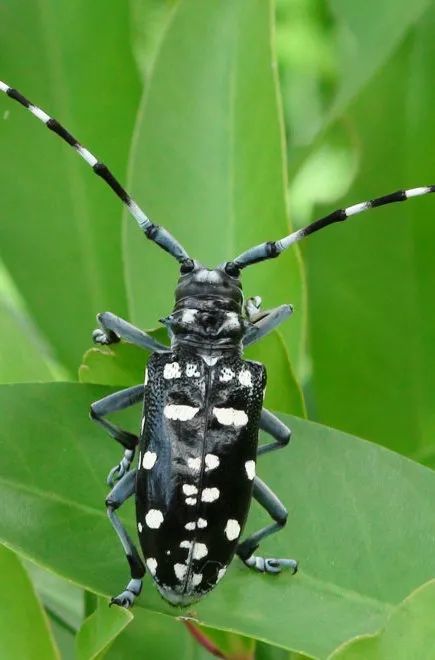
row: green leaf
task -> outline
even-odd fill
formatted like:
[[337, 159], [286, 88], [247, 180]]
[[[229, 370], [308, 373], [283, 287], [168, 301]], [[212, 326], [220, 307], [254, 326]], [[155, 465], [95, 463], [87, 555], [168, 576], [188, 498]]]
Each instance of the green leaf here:
[[198, 660], [193, 653], [193, 649], [196, 643], [191, 640], [181, 621], [137, 607], [134, 611], [134, 619], [115, 641], [106, 655], [104, 656], [105, 660], [135, 659], [145, 657], [154, 660], [167, 660], [173, 658], [177, 660]]
[[[262, 457], [257, 471], [289, 507], [289, 522], [285, 530], [261, 544], [267, 556], [294, 556], [300, 560], [300, 571], [294, 578], [285, 573], [277, 577], [254, 574], [235, 560], [226, 579], [208, 598], [188, 610], [202, 624], [252, 637], [311, 656], [324, 657], [344, 641], [356, 635], [375, 632], [384, 622], [393, 605], [435, 574], [435, 538], [432, 532], [435, 496], [435, 473], [383, 448], [309, 422], [283, 416], [293, 430], [293, 443], [284, 451]], [[106, 472], [119, 460], [120, 449], [87, 419], [89, 403], [111, 390], [102, 387], [68, 384], [2, 386], [0, 392], [2, 423], [0, 434], [0, 538], [20, 553], [104, 597], [118, 592], [125, 585], [129, 571], [118, 541], [109, 524], [104, 509]], [[147, 579], [138, 606], [175, 616], [180, 612], [165, 604]], [[264, 525], [268, 517], [254, 505], [248, 531]], [[124, 507], [129, 532], [136, 533], [131, 506]], [[140, 409], [129, 418], [139, 426]]]
[[[121, 315], [126, 313], [120, 246], [121, 204], [74, 151], [46, 129], [25, 110], [2, 94], [0, 100], [0, 138], [1, 142], [0, 177], [2, 184], [2, 220], [0, 224], [1, 255], [27, 305], [30, 312], [63, 363], [74, 371], [89, 342], [89, 336], [96, 313], [110, 309]], [[94, 153], [102, 158], [121, 179], [125, 178], [127, 152], [140, 89], [129, 45], [129, 14], [127, 3], [115, 3], [108, 12], [105, 0], [70, 2], [63, 0], [45, 0], [30, 4], [21, 0], [13, 0], [2, 7], [0, 67], [5, 80], [59, 120]]]
[[28, 576], [20, 562], [13, 552], [0, 545], [0, 568], [2, 596], [2, 603], [0, 609], [0, 657], [33, 660], [55, 660], [60, 658], [51, 634], [46, 616], [38, 600]]
[[76, 660], [93, 660], [101, 653], [109, 647], [116, 638], [129, 624], [133, 618], [133, 614], [124, 608], [116, 607], [109, 607], [108, 601], [102, 599], [97, 608], [85, 621], [79, 631], [76, 638]]
[[5, 383], [36, 381], [53, 381], [54, 372], [44, 352], [44, 346], [25, 317], [15, 308], [9, 304], [0, 297], [0, 333], [2, 348], [0, 355], [0, 382]]
[[[433, 394], [435, 386], [435, 310], [432, 302], [435, 265], [432, 255], [434, 199], [430, 197], [373, 211], [355, 218], [345, 225], [327, 230], [307, 241], [304, 249], [309, 275], [310, 323], [315, 411], [320, 421], [381, 443], [435, 466], [433, 444], [435, 425]], [[430, 109], [435, 102], [435, 93], [431, 80], [435, 59], [433, 32], [435, 25], [435, 10], [432, 6], [406, 42], [353, 107], [349, 116], [363, 149], [361, 156], [361, 173], [348, 196], [339, 205], [347, 205], [401, 188], [425, 185], [433, 179], [433, 155], [428, 146], [435, 138]]]
[[[169, 229], [194, 257], [211, 267], [237, 256], [240, 252], [261, 241], [282, 238], [289, 230], [286, 214], [284, 146], [272, 43], [272, 14], [269, 0], [236, 0], [224, 3], [198, 0], [181, 0], [177, 5], [165, 32], [138, 118], [130, 169], [131, 187], [153, 220]], [[132, 320], [143, 327], [149, 327], [171, 310], [178, 269], [176, 262], [155, 246], [138, 239], [138, 234], [131, 222], [125, 222], [125, 257], [127, 286]], [[293, 302], [298, 313], [282, 329], [295, 369], [302, 353], [304, 314], [301, 269], [297, 253], [244, 271], [244, 289], [247, 296], [263, 295], [266, 308], [289, 302]]]
[[338, 44], [340, 68], [340, 82], [338, 92], [329, 114], [329, 118], [335, 118], [344, 111], [351, 100], [362, 91], [371, 78], [379, 71], [415, 24], [430, 5], [429, 0], [417, 0], [411, 3], [406, 0], [394, 0], [349, 2], [345, 0], [329, 0], [329, 4], [338, 24]]
[[392, 613], [385, 627], [374, 636], [367, 636], [353, 640], [345, 644], [330, 656], [330, 660], [392, 660], [409, 660], [413, 658], [434, 658], [435, 619], [433, 615], [435, 606], [435, 579], [412, 592]]

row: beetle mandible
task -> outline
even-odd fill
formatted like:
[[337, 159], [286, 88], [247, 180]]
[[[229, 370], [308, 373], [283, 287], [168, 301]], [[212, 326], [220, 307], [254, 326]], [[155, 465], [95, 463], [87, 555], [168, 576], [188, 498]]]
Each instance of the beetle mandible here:
[[[243, 349], [272, 331], [292, 313], [291, 305], [282, 305], [270, 311], [261, 311], [261, 299], [255, 296], [244, 301], [240, 276], [245, 267], [278, 256], [290, 246], [316, 231], [372, 208], [435, 192], [434, 185], [399, 191], [335, 211], [277, 241], [261, 243], [213, 269], [206, 268], [193, 259], [171, 234], [150, 220], [103, 163], [99, 161], [60, 124], [15, 89], [0, 81], [0, 90], [22, 105], [73, 148], [112, 189], [124, 203], [146, 236], [180, 262], [180, 275], [175, 292], [175, 307], [164, 321], [170, 340], [170, 346], [163, 345], [146, 333], [108, 311], [97, 316], [100, 326], [92, 335], [97, 344], [110, 344], [123, 339], [152, 352], [146, 371], [145, 382], [110, 395], [92, 404], [90, 414], [125, 450], [120, 463], [111, 470], [107, 480], [111, 490], [106, 499], [108, 516], [123, 546], [130, 568], [131, 577], [126, 588], [111, 602], [129, 608], [141, 590], [143, 577], [147, 569], [163, 598], [173, 605], [188, 606], [215, 588], [236, 553], [248, 567], [261, 572], [278, 573], [284, 568], [296, 573], [297, 561], [286, 558], [267, 558], [254, 554], [264, 538], [278, 531], [286, 524], [287, 510], [280, 500], [256, 474], [256, 457], [286, 446], [292, 433], [276, 416], [262, 406], [266, 377], [265, 366], [242, 358]], [[145, 406], [139, 435], [128, 432], [104, 418], [109, 414], [141, 402]], [[137, 527], [145, 565], [117, 515], [116, 510], [133, 494], [136, 499]], [[253, 496], [272, 517], [272, 523], [240, 541]], [[258, 448], [258, 436], [260, 428], [272, 437], [273, 441]], [[130, 470], [137, 447], [139, 451], [137, 470]]]

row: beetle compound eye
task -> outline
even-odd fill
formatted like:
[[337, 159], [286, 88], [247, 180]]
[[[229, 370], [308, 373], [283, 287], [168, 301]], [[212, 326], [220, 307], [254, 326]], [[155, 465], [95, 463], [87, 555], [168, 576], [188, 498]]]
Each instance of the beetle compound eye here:
[[225, 266], [225, 272], [230, 276], [235, 278], [239, 277], [240, 273], [240, 268], [233, 262], [228, 262]]
[[194, 269], [194, 263], [192, 259], [187, 259], [182, 262], [180, 269], [180, 273], [182, 274], [186, 274], [193, 271]]

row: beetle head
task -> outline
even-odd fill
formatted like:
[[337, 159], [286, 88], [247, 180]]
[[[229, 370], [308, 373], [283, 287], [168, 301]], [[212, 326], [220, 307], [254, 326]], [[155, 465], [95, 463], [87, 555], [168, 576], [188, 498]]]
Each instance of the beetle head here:
[[201, 309], [212, 312], [218, 309], [242, 313], [243, 295], [239, 269], [233, 264], [229, 262], [214, 269], [209, 269], [188, 258], [182, 263], [178, 282], [175, 293], [175, 310], [190, 308]]

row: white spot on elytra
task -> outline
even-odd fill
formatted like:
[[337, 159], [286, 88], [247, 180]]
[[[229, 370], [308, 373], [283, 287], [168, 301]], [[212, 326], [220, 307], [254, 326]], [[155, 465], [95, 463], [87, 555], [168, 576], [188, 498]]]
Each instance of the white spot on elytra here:
[[187, 421], [193, 419], [199, 410], [199, 408], [186, 405], [169, 404], [165, 406], [164, 410], [164, 414], [168, 419], [182, 421]]
[[192, 542], [188, 540], [183, 540], [180, 544], [180, 548], [190, 549]]
[[256, 472], [255, 460], [249, 460], [245, 462], [245, 469], [249, 480], [253, 480], [255, 476]]
[[142, 523], [140, 522], [138, 522], [138, 529], [139, 533], [141, 533], [143, 528], [142, 525]]
[[159, 510], [154, 509], [150, 509], [145, 517], [145, 521], [148, 527], [152, 529], [158, 529], [162, 523], [164, 518], [162, 512]]
[[198, 490], [196, 486], [189, 484], [183, 484], [182, 489], [184, 494], [188, 496], [195, 495], [197, 494]]
[[220, 382], [228, 382], [232, 380], [233, 379], [235, 375], [234, 371], [230, 368], [228, 367], [224, 367], [221, 371], [219, 378]]
[[174, 571], [177, 578], [181, 581], [183, 580], [186, 574], [188, 566], [186, 565], [178, 563], [174, 565]]
[[155, 577], [157, 566], [157, 562], [155, 558], [147, 558], [146, 561], [146, 565], [150, 574]]
[[222, 568], [218, 570], [217, 576], [216, 583], [220, 581], [224, 576], [226, 572], [227, 568], [225, 567]]
[[170, 379], [179, 378], [181, 377], [181, 370], [180, 366], [178, 362], [171, 362], [173, 363], [169, 363], [165, 364], [163, 373], [163, 377], [166, 379]]
[[201, 518], [199, 518], [197, 522], [197, 524], [198, 528], [202, 528], [200, 529], [207, 527], [207, 521], [205, 519]]
[[197, 471], [200, 469], [201, 463], [201, 458], [199, 457], [195, 458], [188, 458], [187, 461], [188, 467], [189, 467], [193, 470]]
[[[196, 523], [194, 522], [190, 522], [185, 524], [185, 529], [188, 531], [194, 531], [196, 528]], [[199, 524], [199, 521], [198, 522]]]
[[198, 369], [197, 365], [193, 363], [187, 363], [186, 366], [186, 376], [189, 377], [200, 377], [200, 372]]
[[208, 552], [207, 546], [205, 544], [201, 543], [195, 543], [193, 549], [193, 559], [199, 560], [206, 556], [207, 556]]
[[240, 533], [240, 526], [237, 520], [233, 519], [229, 519], [227, 522], [225, 529], [225, 533], [228, 539], [228, 540], [232, 541], [238, 538], [238, 537]]
[[229, 426], [232, 425], [236, 427], [240, 427], [246, 425], [248, 421], [248, 416], [243, 410], [239, 410], [231, 408], [218, 408], [213, 408], [213, 413], [217, 419], [219, 423], [225, 426]]
[[148, 382], [148, 369], [146, 367], [145, 371], [145, 375], [144, 384], [146, 386]]
[[185, 503], [188, 505], [192, 506], [196, 505], [197, 501], [197, 498], [195, 497], [188, 497], [185, 499]]
[[215, 487], [211, 487], [213, 488], [206, 488], [202, 491], [201, 500], [204, 502], [212, 502], [218, 499], [220, 494], [219, 489]]
[[252, 387], [252, 378], [251, 373], [246, 369], [242, 369], [239, 374], [238, 379], [241, 385], [247, 387]]
[[143, 469], [150, 470], [154, 465], [157, 459], [157, 455], [155, 452], [147, 451], [146, 452], [143, 457], [142, 464]]
[[193, 587], [195, 587], [199, 585], [201, 583], [203, 576], [202, 574], [195, 574], [195, 572], [192, 576], [191, 583]]
[[205, 472], [210, 471], [218, 467], [220, 463], [219, 457], [213, 454], [206, 454], [205, 459], [205, 463], [206, 467]]

